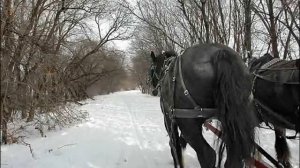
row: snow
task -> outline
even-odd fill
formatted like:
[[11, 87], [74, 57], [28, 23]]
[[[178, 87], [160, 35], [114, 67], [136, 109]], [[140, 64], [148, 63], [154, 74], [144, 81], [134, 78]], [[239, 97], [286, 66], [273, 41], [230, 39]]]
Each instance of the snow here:
[[[46, 133], [46, 137], [40, 137], [34, 136], [26, 138], [24, 141], [31, 145], [32, 153], [30, 151], [29, 147], [21, 144], [3, 145], [1, 148], [1, 167], [6, 168], [103, 168], [173, 168], [173, 161], [170, 152], [167, 134], [164, 127], [162, 114], [160, 110], [159, 98], [143, 94], [138, 91], [125, 91], [114, 93], [109, 95], [97, 96], [92, 100], [86, 100], [79, 110], [84, 110], [89, 113], [89, 117], [87, 121], [76, 125], [72, 127]], [[261, 146], [274, 156], [274, 133], [268, 130], [258, 129], [259, 139]], [[299, 168], [299, 140], [287, 140], [291, 148], [293, 167]], [[193, 168], [200, 167], [194, 151], [189, 146], [184, 155], [187, 168]], [[212, 144], [216, 137], [209, 131], [204, 131], [205, 137]]]

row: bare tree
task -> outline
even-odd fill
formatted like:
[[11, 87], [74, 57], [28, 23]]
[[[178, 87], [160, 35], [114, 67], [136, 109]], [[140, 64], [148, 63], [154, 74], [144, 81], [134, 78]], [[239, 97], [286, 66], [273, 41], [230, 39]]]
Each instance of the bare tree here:
[[252, 57], [252, 53], [251, 42], [252, 42], [251, 37], [251, 27], [252, 23], [251, 14], [251, 0], [245, 0], [243, 1], [245, 17], [244, 26], [244, 33], [245, 31], [244, 38], [244, 54], [246, 51], [246, 56], [247, 58], [251, 58]]
[[[273, 52], [274, 57], [281, 57], [286, 59], [289, 54], [289, 59], [298, 58], [298, 51], [294, 50], [296, 44], [299, 49], [299, 33], [295, 33], [299, 31], [299, 23], [295, 23], [295, 19], [299, 12], [298, 2], [294, 0], [290, 1], [277, 1], [267, 0], [265, 1], [259, 0], [252, 2], [251, 8], [254, 13], [256, 18], [257, 16], [259, 22], [255, 23], [255, 27], [259, 27], [254, 32], [254, 36], [258, 36], [261, 42], [267, 44], [267, 48], [264, 48], [264, 52], [268, 52], [271, 47], [272, 54]], [[263, 25], [264, 27], [260, 26]]]
[[273, 5], [274, 1], [272, 0], [267, 0], [267, 6], [269, 14], [270, 30], [270, 37], [272, 48], [272, 52], [275, 58], [279, 58], [278, 45], [277, 34], [276, 25], [276, 21], [278, 17], [276, 18], [275, 18], [273, 9]]
[[[113, 1], [103, 0], [104, 1], [91, 0], [21, 0], [5, 0], [1, 12], [1, 30], [0, 30], [1, 42], [1, 123], [3, 134], [2, 140], [5, 144], [7, 141], [7, 123], [20, 113], [28, 122], [33, 120], [36, 115], [50, 113], [54, 116], [67, 117], [72, 117], [72, 115], [62, 115], [59, 109], [67, 104], [67, 102], [75, 102], [87, 97], [86, 93], [86, 89], [98, 80], [107, 75], [116, 74], [112, 72], [124, 68], [119, 64], [111, 69], [102, 69], [105, 62], [100, 51], [109, 50], [107, 46], [108, 43], [115, 40], [121, 40], [129, 38], [128, 32], [131, 25], [131, 17], [127, 9], [120, 6], [117, 0]], [[109, 57], [120, 57], [120, 54], [110, 54]], [[64, 114], [70, 114], [68, 110]]]

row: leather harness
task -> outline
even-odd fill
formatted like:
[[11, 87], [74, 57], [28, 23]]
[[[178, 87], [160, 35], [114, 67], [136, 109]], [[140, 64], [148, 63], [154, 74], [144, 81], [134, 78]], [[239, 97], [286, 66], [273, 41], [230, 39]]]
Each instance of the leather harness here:
[[[172, 78], [172, 89], [171, 91], [173, 95], [173, 99], [171, 104], [170, 107], [169, 116], [171, 119], [176, 118], [211, 118], [216, 115], [217, 109], [215, 108], [204, 108], [199, 106], [190, 93], [185, 84], [183, 75], [182, 73], [181, 56], [176, 56], [178, 57], [171, 57], [167, 59], [164, 63], [162, 72], [160, 80], [159, 88], [161, 87], [161, 83], [164, 79], [169, 70], [170, 67], [173, 62], [174, 64], [174, 72]], [[175, 108], [175, 103], [174, 105], [175, 99], [175, 88], [176, 84], [180, 84], [182, 86], [184, 94], [187, 98], [192, 104], [194, 108], [187, 109]], [[177, 73], [179, 73], [179, 77], [177, 80], [176, 77]]]
[[[276, 68], [274, 69], [270, 67], [282, 61], [284, 61], [277, 58], [275, 58], [270, 61], [266, 63], [259, 68], [257, 69], [253, 72], [254, 78], [252, 84], [252, 93], [255, 93], [255, 85], [257, 78], [267, 81], [271, 82], [287, 84], [295, 84], [299, 85], [300, 83], [296, 81], [297, 82], [288, 82], [274, 81], [260, 74], [263, 72], [269, 70], [275, 71], [282, 70], [297, 70], [294, 68]], [[264, 122], [268, 125], [267, 121], [265, 121], [261, 110], [263, 109], [265, 110], [280, 122], [283, 123], [292, 128], [295, 128], [297, 134], [299, 131], [300, 126], [298, 122], [296, 125], [295, 125], [289, 122], [280, 116], [280, 115], [265, 104], [263, 103], [259, 100], [255, 98], [254, 99], [254, 103]], [[299, 104], [297, 108], [295, 111], [296, 114], [298, 112], [299, 115]]]
[[[164, 108], [162, 108], [163, 113], [167, 131], [169, 135], [170, 139], [169, 146], [170, 144], [171, 149], [175, 152], [173, 156], [176, 161], [176, 163], [180, 163], [178, 153], [176, 146], [178, 146], [178, 140], [179, 138], [177, 134], [178, 126], [175, 119], [178, 118], [211, 118], [216, 115], [217, 109], [215, 108], [203, 108], [198, 105], [194, 99], [190, 94], [185, 84], [182, 73], [181, 56], [177, 56], [175, 57], [171, 57], [165, 60], [162, 70], [160, 74], [161, 75], [156, 74], [152, 74], [158, 77], [159, 75], [159, 82], [155, 89], [159, 89], [161, 90], [162, 83], [165, 78], [167, 75], [172, 64], [174, 64], [174, 68], [172, 76], [172, 84], [171, 88], [172, 100], [170, 105], [169, 103], [169, 110], [165, 111], [164, 112]], [[175, 108], [175, 88], [176, 84], [181, 84], [183, 91], [184, 94], [194, 107], [195, 108], [185, 109]], [[167, 124], [167, 116], [171, 121], [170, 125]], [[177, 80], [176, 77], [177, 73], [179, 73], [179, 77]], [[177, 81], [178, 79], [179, 83]]]

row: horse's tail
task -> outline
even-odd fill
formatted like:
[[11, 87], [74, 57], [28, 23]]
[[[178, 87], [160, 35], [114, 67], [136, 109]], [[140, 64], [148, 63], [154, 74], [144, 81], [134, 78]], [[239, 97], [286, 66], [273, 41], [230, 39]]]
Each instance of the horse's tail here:
[[225, 164], [226, 167], [241, 167], [237, 165], [241, 163], [242, 160], [247, 161], [254, 153], [254, 129], [256, 122], [256, 117], [250, 107], [250, 101], [249, 97], [251, 92], [251, 79], [241, 58], [238, 54], [233, 51], [227, 50], [221, 50], [216, 57], [213, 58], [213, 62], [215, 69], [217, 83], [215, 94], [217, 106], [219, 111], [218, 118], [221, 123], [222, 133], [222, 142], [219, 151], [220, 156], [219, 165], [220, 166], [224, 149], [224, 145], [226, 145], [227, 155], [227, 161]]

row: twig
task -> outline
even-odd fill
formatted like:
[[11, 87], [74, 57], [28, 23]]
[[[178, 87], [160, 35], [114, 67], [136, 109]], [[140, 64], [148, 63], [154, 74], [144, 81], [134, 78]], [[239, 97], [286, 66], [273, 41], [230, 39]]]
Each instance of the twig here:
[[33, 151], [33, 150], [30, 144], [25, 142], [26, 141], [22, 141], [22, 143], [29, 147], [32, 157], [35, 158]]
[[60, 149], [67, 146], [77, 145], [75, 144], [68, 144], [64, 145], [56, 149]]

